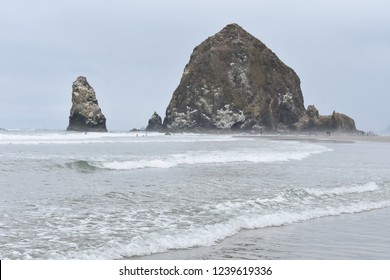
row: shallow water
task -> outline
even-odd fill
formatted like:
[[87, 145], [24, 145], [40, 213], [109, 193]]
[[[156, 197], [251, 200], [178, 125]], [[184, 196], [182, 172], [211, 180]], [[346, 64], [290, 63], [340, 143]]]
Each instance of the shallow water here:
[[[209, 258], [213, 259], [234, 258], [294, 259], [351, 258], [388, 258], [388, 223], [380, 220], [388, 220], [390, 201], [390, 150], [388, 144], [363, 142], [347, 143], [280, 141], [234, 137], [230, 135], [205, 135], [179, 134], [168, 136], [156, 133], [143, 134], [127, 133], [73, 133], [58, 131], [0, 131], [0, 189], [1, 193], [0, 234], [0, 259], [94, 259], [151, 258]], [[377, 246], [384, 249], [364, 254], [371, 245], [370, 232], [361, 230], [361, 222], [369, 227], [372, 220], [361, 219], [366, 214], [377, 220], [375, 231]], [[329, 254], [329, 238], [341, 240], [336, 255]], [[286, 233], [293, 227], [297, 232], [291, 240]], [[332, 229], [337, 220], [345, 220]], [[264, 240], [273, 245], [262, 246]]]
[[390, 226], [390, 208], [374, 210], [351, 215], [347, 214], [336, 216], [323, 217], [319, 219], [314, 219], [303, 222], [294, 223], [280, 227], [272, 227], [250, 230], [245, 230], [212, 246], [191, 248], [191, 249], [174, 250], [153, 255], [132, 257], [135, 259], [168, 259], [172, 260], [181, 259], [273, 259], [338, 260], [346, 259], [357, 260], [386, 260], [390, 259], [390, 235], [386, 233]]

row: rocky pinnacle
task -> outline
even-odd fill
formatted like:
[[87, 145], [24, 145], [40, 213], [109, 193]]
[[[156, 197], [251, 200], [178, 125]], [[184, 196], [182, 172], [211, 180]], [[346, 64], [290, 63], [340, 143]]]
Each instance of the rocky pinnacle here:
[[90, 86], [85, 77], [79, 76], [73, 84], [72, 89], [72, 106], [70, 111], [68, 131], [98, 132], [106, 132], [106, 118], [102, 113], [97, 101], [96, 96], [94, 89]]

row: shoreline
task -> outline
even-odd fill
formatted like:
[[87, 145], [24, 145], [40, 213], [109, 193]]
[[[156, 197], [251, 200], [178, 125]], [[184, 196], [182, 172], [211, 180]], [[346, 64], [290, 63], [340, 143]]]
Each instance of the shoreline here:
[[233, 135], [233, 137], [244, 138], [266, 139], [270, 140], [281, 141], [296, 141], [319, 142], [323, 142], [344, 143], [367, 142], [390, 143], [390, 136], [382, 136], [372, 135], [368, 136], [354, 135], [333, 135], [329, 136], [311, 135]]
[[[363, 142], [369, 142], [390, 143], [390, 135], [359, 135], [336, 133], [329, 135], [317, 133], [318, 134], [291, 134], [263, 133], [265, 134], [232, 131], [218, 131], [211, 130], [207, 131], [179, 131], [173, 132], [173, 135], [190, 134], [213, 135], [230, 135], [235, 138], [242, 138], [265, 139], [279, 141], [297, 141], [320, 142], [348, 143]], [[9, 133], [18, 132], [54, 132], [84, 134], [84, 132], [69, 131], [65, 130], [45, 129], [8, 129], [0, 128], [1, 132]], [[135, 131], [119, 130], [110, 130], [106, 132], [95, 132], [103, 135], [113, 133], [138, 133], [142, 132], [149, 133], [159, 133], [162, 135], [166, 133], [163, 131], [151, 131], [139, 130]]]
[[390, 208], [383, 208], [351, 214], [343, 214], [335, 216], [327, 216], [302, 222], [298, 222], [276, 227], [268, 227], [253, 229], [245, 229], [210, 246], [205, 246], [182, 249], [174, 249], [149, 255], [125, 257], [126, 260], [168, 260], [181, 259], [185, 260], [198, 259], [244, 259], [263, 260], [267, 259], [274, 260], [297, 260], [301, 259], [314, 260], [373, 260], [388, 259], [390, 255], [390, 246], [388, 242], [389, 238], [383, 229], [388, 227], [389, 223], [388, 216]]

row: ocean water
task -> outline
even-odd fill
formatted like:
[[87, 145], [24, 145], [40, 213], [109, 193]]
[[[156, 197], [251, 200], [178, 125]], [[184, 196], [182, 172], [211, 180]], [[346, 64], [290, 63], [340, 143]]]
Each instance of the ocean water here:
[[62, 131], [4, 130], [0, 132], [0, 259], [130, 259], [134, 258], [225, 259], [233, 258], [242, 259], [390, 259], [390, 210], [390, 147], [388, 143], [359, 142], [351, 143], [296, 141], [285, 141], [262, 137], [243, 137], [230, 135], [175, 134], [170, 136], [157, 133], [108, 133], [75, 133]]

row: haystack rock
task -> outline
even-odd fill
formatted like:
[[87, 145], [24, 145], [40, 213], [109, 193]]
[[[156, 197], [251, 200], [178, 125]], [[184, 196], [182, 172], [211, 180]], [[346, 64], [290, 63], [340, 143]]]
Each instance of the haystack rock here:
[[149, 120], [147, 125], [146, 130], [151, 131], [158, 131], [162, 129], [162, 120], [160, 116], [155, 112], [154, 113]]
[[207, 39], [194, 49], [189, 62], [186, 66], [179, 85], [175, 91], [167, 108], [163, 124], [163, 128], [170, 130], [204, 130], [211, 129], [234, 130], [294, 130], [298, 128], [295, 124], [306, 115], [306, 111], [300, 85], [300, 80], [295, 71], [286, 65], [263, 43], [236, 24], [229, 24], [219, 32]]
[[102, 113], [97, 101], [96, 96], [94, 89], [90, 86], [85, 77], [79, 76], [73, 84], [72, 97], [72, 106], [70, 112], [68, 131], [98, 132], [107, 132], [106, 125], [106, 118]]
[[259, 128], [276, 129], [288, 127], [298, 121], [305, 111], [299, 78], [294, 71], [283, 63], [267, 46], [236, 24], [230, 24], [213, 36], [207, 39], [194, 49], [189, 62], [186, 66], [180, 83], [174, 93], [171, 101], [166, 111], [163, 127], [170, 129], [194, 129], [198, 128], [215, 129], [254, 129]]

